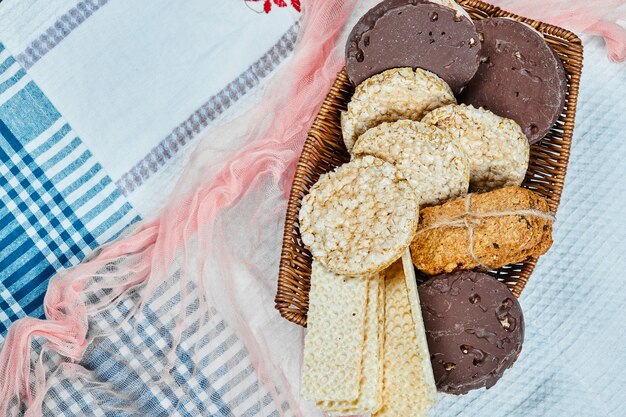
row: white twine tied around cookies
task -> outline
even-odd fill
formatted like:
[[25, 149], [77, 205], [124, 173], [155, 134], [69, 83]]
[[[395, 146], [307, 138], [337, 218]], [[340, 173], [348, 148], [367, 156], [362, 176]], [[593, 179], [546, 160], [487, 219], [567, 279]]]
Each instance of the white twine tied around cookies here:
[[474, 251], [474, 226], [479, 225], [482, 218], [493, 217], [518, 216], [532, 216], [554, 222], [556, 218], [553, 213], [533, 209], [511, 210], [499, 211], [480, 213], [475, 213], [471, 211], [471, 198], [473, 194], [467, 194], [464, 200], [464, 213], [458, 216], [455, 216], [445, 221], [437, 222], [427, 227], [418, 230], [416, 235], [432, 229], [443, 227], [463, 227], [467, 228], [469, 241], [468, 246], [468, 251], [473, 260], [481, 269], [488, 270], [492, 268], [482, 263]]

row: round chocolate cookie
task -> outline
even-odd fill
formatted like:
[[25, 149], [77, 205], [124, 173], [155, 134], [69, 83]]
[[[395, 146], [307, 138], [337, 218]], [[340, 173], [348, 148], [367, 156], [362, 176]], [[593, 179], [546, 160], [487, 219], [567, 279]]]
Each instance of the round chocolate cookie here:
[[554, 124], [563, 110], [567, 88], [567, 78], [561, 61], [539, 32], [527, 25], [508, 18], [489, 18], [474, 23], [481, 37], [480, 66], [475, 76], [462, 93], [461, 101], [479, 107], [484, 107], [497, 115], [515, 120], [521, 127], [531, 144], [540, 141]]
[[458, 94], [474, 75], [478, 68], [480, 43], [477, 32], [471, 20], [453, 9], [424, 0], [385, 0], [367, 12], [357, 23], [348, 37], [346, 48], [346, 68], [349, 79], [356, 85], [375, 74], [391, 68], [402, 67], [422, 68], [436, 74], [449, 84], [454, 93]]
[[477, 272], [459, 272], [434, 277], [419, 287], [419, 294], [435, 381], [439, 391], [451, 394], [464, 394], [473, 389], [493, 386], [516, 360], [521, 350], [524, 334], [524, 322], [521, 308], [517, 300], [503, 283], [486, 274]]

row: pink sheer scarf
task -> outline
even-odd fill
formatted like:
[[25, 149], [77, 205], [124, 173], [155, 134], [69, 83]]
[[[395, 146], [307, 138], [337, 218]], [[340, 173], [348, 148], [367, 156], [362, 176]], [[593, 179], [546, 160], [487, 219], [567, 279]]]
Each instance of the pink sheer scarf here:
[[594, 1], [584, 0], [492, 0], [491, 3], [517, 14], [549, 23], [569, 29], [579, 34], [584, 33], [602, 37], [605, 41], [610, 59], [615, 62], [620, 62], [626, 60], [626, 29], [616, 22], [622, 20], [622, 25], [626, 24], [626, 3], [622, 0], [598, 0]]

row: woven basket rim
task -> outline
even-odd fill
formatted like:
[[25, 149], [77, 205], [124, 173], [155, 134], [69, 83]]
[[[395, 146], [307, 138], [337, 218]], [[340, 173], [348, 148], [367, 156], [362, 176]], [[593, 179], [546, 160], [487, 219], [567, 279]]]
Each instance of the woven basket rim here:
[[[339, 73], [320, 109], [310, 129], [297, 166], [288, 203], [279, 270], [278, 285], [275, 303], [282, 317], [298, 325], [306, 326], [309, 284], [306, 270], [310, 268], [310, 261], [295, 258], [307, 258], [308, 251], [301, 245], [294, 243], [300, 236], [296, 225], [301, 199], [312, 181], [312, 170], [321, 169], [310, 157], [329, 150], [323, 147], [329, 137], [336, 136], [336, 125], [328, 121], [329, 115], [336, 114], [339, 106], [344, 105], [350, 92], [346, 90], [347, 77], [343, 68]], [[531, 162], [527, 176], [529, 187], [543, 187], [545, 181], [550, 209], [555, 213], [559, 205], [569, 158], [582, 69], [583, 49], [580, 38], [570, 30], [514, 14], [479, 0], [457, 0], [470, 14], [494, 17], [508, 17], [526, 23], [542, 33], [562, 61], [569, 79], [566, 105], [563, 115], [551, 130], [546, 139], [531, 147]], [[513, 274], [520, 275], [509, 279], [514, 280], [514, 284], [507, 283], [515, 296], [519, 297], [536, 265], [537, 259], [530, 259], [519, 265], [514, 265], [502, 272], [503, 280]], [[330, 168], [337, 162], [341, 163], [342, 155], [337, 156], [331, 152], [324, 154], [324, 166]], [[536, 166], [548, 173], [544, 176], [537, 176], [535, 171]]]

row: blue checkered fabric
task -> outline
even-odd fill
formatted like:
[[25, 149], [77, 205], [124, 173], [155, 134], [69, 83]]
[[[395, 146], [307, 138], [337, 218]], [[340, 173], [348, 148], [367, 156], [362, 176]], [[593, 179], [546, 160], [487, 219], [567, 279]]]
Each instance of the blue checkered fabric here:
[[[175, 275], [159, 288], [137, 315], [136, 309], [139, 292], [131, 292], [128, 298], [90, 318], [89, 333], [104, 335], [94, 339], [80, 363], [56, 367], [62, 361], [58, 354], [44, 353], [43, 360], [47, 370], [48, 390], [43, 402], [43, 415], [48, 416], [194, 416], [243, 417], [262, 416], [273, 417], [293, 415], [288, 403], [271, 381], [259, 381], [250, 353], [216, 310], [200, 311], [197, 290], [190, 285], [183, 300]], [[61, 271], [79, 263], [100, 245], [115, 238], [129, 225], [139, 220], [139, 216], [93, 155], [20, 64], [0, 42], [0, 346], [10, 324], [23, 316], [43, 317], [43, 300], [49, 279]], [[183, 329], [175, 351], [171, 353], [173, 341], [178, 338], [175, 331], [176, 317], [182, 310], [185, 316]], [[45, 339], [34, 337], [30, 359], [36, 361]], [[90, 299], [98, 298], [98, 294], [89, 294]], [[13, 410], [21, 405], [11, 404]]]
[[132, 207], [72, 129], [12, 55], [0, 44], [0, 342], [12, 322], [23, 316], [41, 317], [43, 313], [43, 300], [49, 279], [59, 271], [77, 264], [98, 246], [114, 238], [130, 224], [139, 219]]
[[[279, 393], [280, 414], [266, 384], [261, 383], [257, 377], [249, 352], [237, 336], [214, 309], [201, 314], [197, 290], [190, 284], [186, 292], [187, 296], [181, 301], [181, 288], [174, 278], [160, 286], [139, 314], [134, 310], [139, 293], [135, 293], [120, 303], [90, 318], [90, 334], [107, 334], [95, 339], [81, 363], [79, 375], [54, 375], [49, 382], [50, 389], [46, 395], [44, 403], [44, 415], [49, 416], [188, 416], [243, 417], [262, 416], [273, 417], [293, 415], [287, 403]], [[184, 306], [184, 328], [172, 359], [168, 358], [174, 338], [175, 321], [180, 311], [181, 302]]]

